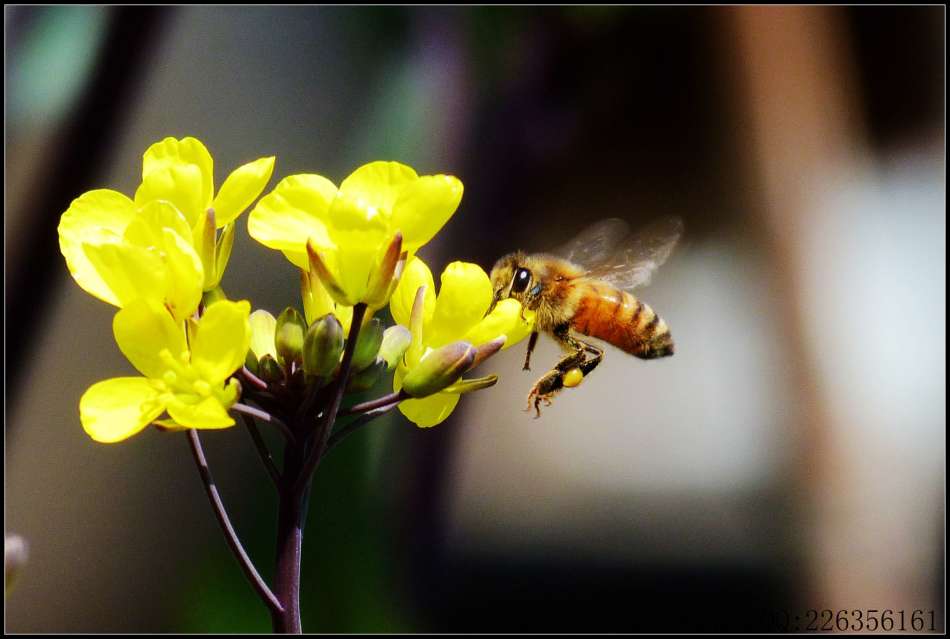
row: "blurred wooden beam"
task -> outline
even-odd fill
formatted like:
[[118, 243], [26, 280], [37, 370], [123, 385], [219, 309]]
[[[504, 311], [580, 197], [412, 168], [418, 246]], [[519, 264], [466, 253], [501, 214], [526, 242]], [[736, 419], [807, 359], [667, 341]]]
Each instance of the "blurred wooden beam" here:
[[807, 317], [822, 310], [807, 307], [803, 280], [807, 256], [807, 231], [819, 215], [816, 198], [828, 177], [858, 161], [864, 149], [864, 134], [843, 9], [813, 6], [734, 7], [725, 11], [726, 47], [731, 49], [735, 105], [743, 137], [736, 142], [745, 149], [751, 209], [774, 268], [772, 274], [782, 302], [788, 366], [798, 394], [799, 413], [793, 417], [790, 440], [801, 445], [790, 454], [790, 484], [798, 529], [794, 531], [802, 554], [804, 589], [801, 604], [810, 607], [855, 606], [854, 578], [836, 577], [844, 568], [827, 552], [835, 525], [827, 515], [829, 505], [849, 498], [848, 475], [838, 470], [856, 450], [848, 451], [835, 439], [832, 413], [825, 388], [820, 385], [815, 348], [806, 335]]

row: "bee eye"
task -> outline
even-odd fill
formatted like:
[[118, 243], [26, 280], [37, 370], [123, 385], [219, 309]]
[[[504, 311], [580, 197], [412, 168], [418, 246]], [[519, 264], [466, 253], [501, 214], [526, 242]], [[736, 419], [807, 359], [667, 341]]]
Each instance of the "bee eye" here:
[[531, 277], [530, 271], [523, 268], [518, 268], [513, 279], [512, 292], [516, 293], [520, 293], [525, 291], [530, 283]]

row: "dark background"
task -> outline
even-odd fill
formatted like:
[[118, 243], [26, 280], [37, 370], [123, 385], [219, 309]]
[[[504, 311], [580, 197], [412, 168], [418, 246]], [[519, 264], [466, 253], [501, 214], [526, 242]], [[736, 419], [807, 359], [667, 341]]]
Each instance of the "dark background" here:
[[[113, 310], [86, 295], [70, 280], [56, 242], [56, 225], [71, 200], [90, 188], [136, 189], [144, 149], [164, 136], [197, 136], [213, 153], [217, 185], [238, 165], [268, 154], [278, 156], [272, 185], [288, 174], [316, 171], [337, 183], [356, 167], [374, 159], [399, 159], [423, 173], [453, 173], [466, 184], [460, 210], [423, 254], [435, 272], [456, 258], [489, 266], [505, 251], [549, 249], [599, 218], [619, 216], [638, 226], [664, 214], [683, 217], [687, 230], [679, 250], [642, 297], [663, 315], [678, 342], [675, 358], [639, 363], [611, 349], [597, 375], [557, 401], [537, 423], [520, 411], [531, 381], [520, 373], [520, 347], [491, 360], [503, 383], [465, 399], [447, 423], [419, 430], [397, 415], [348, 440], [318, 472], [304, 549], [303, 624], [307, 631], [372, 632], [413, 631], [776, 631], [782, 614], [817, 609], [934, 609], [943, 628], [945, 521], [945, 7], [925, 7], [324, 8], [14, 7], [5, 8], [6, 530], [26, 537], [32, 556], [6, 606], [6, 629], [15, 632], [268, 631], [269, 619], [224, 547], [181, 436], [148, 432], [116, 447], [94, 444], [81, 430], [76, 407], [82, 391], [97, 380], [131, 373], [108, 331]], [[266, 579], [272, 575], [275, 500], [245, 432], [208, 433], [205, 444], [236, 527]], [[296, 275], [283, 258], [248, 239], [243, 221], [224, 285], [229, 294], [275, 312], [299, 301]], [[554, 360], [555, 347], [543, 343], [534, 361]]]

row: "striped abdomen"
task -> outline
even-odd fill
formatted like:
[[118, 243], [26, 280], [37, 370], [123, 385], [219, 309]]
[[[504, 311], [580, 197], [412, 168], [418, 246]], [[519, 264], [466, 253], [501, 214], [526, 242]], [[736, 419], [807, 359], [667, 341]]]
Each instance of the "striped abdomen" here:
[[672, 355], [674, 350], [671, 334], [664, 321], [648, 306], [629, 293], [615, 288], [605, 283], [596, 281], [576, 282], [577, 302], [571, 325], [573, 330], [605, 341], [639, 358], [650, 359]]

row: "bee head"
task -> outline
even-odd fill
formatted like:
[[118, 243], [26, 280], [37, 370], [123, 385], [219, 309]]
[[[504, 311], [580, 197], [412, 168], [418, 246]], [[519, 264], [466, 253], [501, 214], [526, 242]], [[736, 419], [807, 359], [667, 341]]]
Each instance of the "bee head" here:
[[498, 260], [492, 269], [490, 277], [493, 291], [493, 300], [488, 312], [490, 312], [500, 300], [512, 297], [521, 302], [533, 278], [531, 271], [524, 266], [524, 253], [516, 252], [505, 256]]

